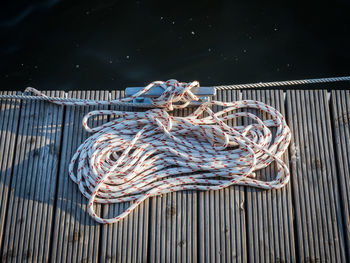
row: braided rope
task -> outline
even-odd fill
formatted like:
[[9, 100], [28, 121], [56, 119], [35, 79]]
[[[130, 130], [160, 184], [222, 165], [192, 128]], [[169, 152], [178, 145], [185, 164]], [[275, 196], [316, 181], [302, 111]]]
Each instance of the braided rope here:
[[[281, 159], [289, 144], [291, 137], [290, 131], [283, 116], [275, 109], [261, 102], [249, 100], [228, 103], [215, 101], [202, 104], [194, 113], [185, 117], [176, 117], [169, 115], [165, 109], [154, 109], [144, 112], [131, 112], [104, 110], [90, 112], [83, 118], [83, 125], [86, 131], [96, 133], [82, 143], [72, 158], [69, 167], [69, 175], [74, 182], [78, 184], [80, 190], [85, 197], [89, 199], [88, 212], [99, 223], [116, 223], [125, 217], [142, 202], [151, 196], [159, 195], [171, 192], [186, 190], [217, 190], [233, 185], [244, 185], [266, 189], [277, 189], [283, 187], [289, 180], [289, 171], [287, 166]], [[135, 201], [127, 210], [113, 218], [102, 218], [95, 213], [93, 203], [119, 203], [128, 201]], [[255, 179], [255, 171], [266, 167], [272, 162], [277, 162], [277, 176], [271, 181], [262, 181]], [[117, 119], [98, 127], [92, 128], [88, 127], [87, 122], [90, 117], [100, 114], [117, 115]], [[255, 120], [253, 125], [229, 127], [225, 122], [240, 117], [244, 117]], [[257, 109], [268, 113], [272, 118], [264, 121], [254, 114], [239, 111], [244, 108]], [[212, 104], [227, 107], [223, 110], [215, 113], [209, 108]], [[271, 130], [274, 126], [277, 130], [274, 137]], [[201, 117], [203, 112], [207, 113], [209, 117]]]
[[326, 83], [333, 82], [350, 81], [350, 76], [346, 76], [344, 77], [320, 78], [316, 79], [292, 80], [288, 81], [266, 82], [265, 82], [246, 84], [227, 85], [217, 86], [214, 87], [218, 90], [238, 90], [247, 89], [262, 88], [269, 87], [286, 86], [290, 86], [306, 84]]
[[[36, 96], [26, 95], [0, 95], [0, 99], [18, 99], [39, 100], [48, 101], [59, 105], [74, 106], [84, 106], [107, 105], [117, 105], [134, 107], [149, 108], [165, 107], [172, 111], [175, 108], [184, 108], [190, 105], [199, 105], [193, 102], [200, 102], [200, 99], [191, 92], [191, 88], [199, 85], [200, 84], [196, 81], [189, 84], [185, 83], [180, 83], [175, 80], [168, 80], [167, 82], [159, 81], [155, 81], [151, 83], [139, 92], [127, 98], [107, 101], [69, 98], [50, 97], [33, 88], [29, 87], [24, 91], [36, 94]], [[323, 78], [313, 79], [296, 80], [272, 82], [265, 82], [246, 84], [225, 85], [219, 86], [215, 86], [215, 90], [238, 90], [259, 88], [283, 86], [289, 86], [307, 84], [325, 83], [346, 81], [350, 81], [350, 76], [346, 76], [342, 77]], [[131, 102], [136, 98], [141, 96], [154, 86], [161, 86], [164, 90], [163, 94], [158, 98], [151, 100], [152, 104], [138, 103]], [[173, 102], [182, 102], [182, 105], [174, 105]]]
[[[152, 108], [163, 107], [169, 110], [185, 108], [193, 101], [199, 101], [199, 98], [190, 91], [194, 87], [199, 86], [199, 82], [195, 81], [190, 83], [179, 82], [173, 79], [166, 81], [154, 81], [132, 96], [109, 101], [68, 98], [50, 97], [31, 87], [26, 88], [25, 92], [30, 92], [38, 96], [22, 95], [0, 95], [0, 99], [20, 99], [41, 100], [65, 106], [86, 106], [117, 105], [137, 107], [148, 108]], [[136, 103], [131, 102], [137, 98], [148, 92], [153, 86], [158, 86], [164, 89], [164, 92], [158, 98], [150, 99], [152, 104]], [[173, 103], [183, 103], [174, 105]]]
[[[199, 82], [181, 83], [174, 80], [163, 82], [153, 82], [132, 97], [108, 101], [99, 101], [56, 98], [49, 97], [32, 88], [26, 90], [38, 95], [40, 99], [61, 105], [133, 105], [130, 101], [146, 92], [154, 85], [160, 85], [165, 90], [159, 98], [151, 100], [153, 107], [162, 107], [144, 112], [131, 112], [106, 110], [92, 111], [83, 117], [83, 127], [94, 134], [80, 145], [69, 164], [69, 176], [78, 186], [83, 195], [89, 199], [88, 212], [99, 223], [113, 223], [121, 220], [140, 204], [149, 197], [182, 190], [217, 190], [233, 185], [244, 185], [266, 189], [279, 189], [289, 182], [289, 169], [281, 158], [290, 143], [291, 133], [282, 114], [272, 107], [261, 102], [250, 100], [227, 102], [214, 101], [202, 103], [194, 113], [184, 117], [171, 116], [167, 111], [177, 108], [184, 108], [192, 102], [200, 100], [190, 91], [192, 87], [199, 86]], [[219, 89], [230, 89], [289, 85], [350, 80], [350, 77], [335, 78], [224, 86], [215, 87]], [[93, 203], [118, 203], [135, 201], [126, 211], [112, 218], [102, 218], [95, 213]], [[277, 173], [272, 181], [263, 181], [255, 178], [255, 172], [268, 166], [273, 162], [277, 163]], [[90, 128], [87, 123], [89, 118], [99, 114], [116, 116], [117, 118], [96, 128]], [[238, 118], [245, 118], [253, 120], [253, 124], [231, 127], [225, 123]], [[257, 116], [241, 109], [255, 109], [267, 113], [268, 119], [263, 121]], [[214, 113], [211, 108], [212, 105], [224, 106], [223, 110]], [[10, 95], [11, 98], [22, 98], [15, 95]], [[0, 98], [10, 98], [3, 95]], [[273, 136], [272, 128], [276, 130]]]

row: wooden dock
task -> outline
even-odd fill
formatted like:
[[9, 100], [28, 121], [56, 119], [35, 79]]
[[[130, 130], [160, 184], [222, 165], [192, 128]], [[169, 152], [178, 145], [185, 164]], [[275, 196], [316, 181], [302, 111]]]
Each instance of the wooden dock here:
[[[250, 99], [262, 101], [278, 109], [286, 118], [292, 133], [292, 141], [286, 159], [291, 171], [291, 181], [284, 189], [270, 191], [234, 186], [219, 191], [201, 192], [187, 191], [168, 194], [147, 200], [122, 222], [109, 225], [100, 225], [93, 221], [86, 212], [87, 201], [67, 174], [68, 164], [77, 147], [90, 135], [83, 131], [81, 124], [83, 116], [95, 107], [65, 107], [38, 101], [0, 100], [0, 234], [1, 238], [0, 249], [2, 262], [308, 262], [350, 262], [350, 91], [338, 90], [275, 90], [219, 91], [216, 99], [227, 101]], [[123, 96], [123, 91], [71, 91], [68, 96], [76, 98], [105, 99]], [[125, 208], [127, 204], [117, 205], [99, 205], [97, 211], [103, 215], [115, 215]], [[257, 173], [259, 178], [270, 178], [275, 172], [273, 167]], [[46, 95], [63, 97], [64, 93], [60, 91], [47, 91]], [[95, 125], [107, 121], [101, 117], [94, 120]], [[19, 92], [0, 92], [0, 94], [15, 94]], [[187, 114], [178, 110], [177, 114]]]

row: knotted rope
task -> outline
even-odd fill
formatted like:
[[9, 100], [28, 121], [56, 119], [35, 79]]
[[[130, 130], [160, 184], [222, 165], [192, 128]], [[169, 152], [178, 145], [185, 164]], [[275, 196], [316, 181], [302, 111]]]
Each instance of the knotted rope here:
[[[78, 186], [83, 195], [89, 199], [88, 212], [99, 223], [113, 223], [121, 220], [146, 199], [152, 196], [183, 190], [217, 190], [234, 184], [250, 186], [267, 189], [275, 189], [283, 187], [289, 180], [289, 169], [281, 159], [289, 144], [291, 134], [284, 118], [277, 110], [261, 102], [249, 100], [227, 103], [216, 101], [201, 104], [195, 112], [185, 117], [175, 117], [168, 114], [167, 110], [186, 107], [195, 97], [189, 90], [199, 82], [177, 84], [173, 80], [160, 84], [165, 85], [163, 95], [153, 101], [157, 105], [164, 107], [163, 109], [154, 109], [144, 112], [133, 112], [102, 110], [89, 112], [83, 119], [83, 127], [89, 132], [95, 133], [80, 145], [69, 166], [69, 175]], [[102, 218], [95, 213], [93, 203], [119, 203], [128, 201], [135, 201], [125, 212], [113, 218]], [[255, 171], [267, 167], [272, 162], [276, 162], [278, 167], [276, 177], [271, 181], [266, 182], [255, 179]], [[91, 128], [87, 125], [88, 118], [101, 114], [118, 116], [114, 120], [99, 127]], [[252, 119], [255, 123], [245, 126], [229, 127], [226, 122], [240, 117]], [[269, 113], [270, 119], [263, 121], [254, 114], [239, 111], [244, 108], [257, 109]], [[210, 109], [212, 105], [225, 106], [224, 110], [215, 113]], [[272, 126], [277, 129], [275, 136], [271, 133]], [[179, 101], [183, 103], [180, 105], [172, 104]], [[205, 112], [208, 116], [202, 117]]]
[[[272, 107], [261, 102], [250, 100], [227, 102], [214, 101], [202, 103], [194, 113], [184, 117], [172, 116], [167, 112], [177, 108], [185, 108], [193, 101], [200, 100], [191, 91], [192, 87], [199, 86], [199, 82], [179, 83], [173, 79], [166, 82], [154, 81], [132, 97], [108, 101], [79, 100], [48, 97], [31, 87], [26, 90], [40, 96], [25, 96], [49, 101], [61, 105], [120, 105], [145, 106], [139, 103], [133, 105], [132, 100], [142, 95], [155, 85], [163, 87], [164, 91], [160, 97], [151, 100], [153, 107], [161, 107], [143, 112], [131, 112], [106, 110], [92, 111], [83, 118], [83, 127], [94, 134], [79, 146], [69, 165], [69, 176], [78, 186], [83, 195], [89, 199], [88, 212], [99, 223], [112, 223], [120, 221], [141, 203], [149, 197], [182, 190], [217, 190], [233, 185], [244, 185], [266, 189], [279, 189], [289, 182], [289, 171], [287, 165], [281, 159], [290, 142], [291, 133], [282, 114]], [[118, 203], [135, 201], [126, 211], [113, 218], [102, 218], [95, 213], [93, 203]], [[255, 180], [255, 172], [268, 166], [273, 162], [277, 163], [277, 173], [274, 179], [270, 181]], [[91, 128], [87, 125], [88, 118], [100, 114], [117, 116], [117, 118], [99, 127]], [[251, 120], [255, 123], [231, 127], [225, 122], [243, 117]], [[270, 119], [262, 120], [252, 113], [241, 111], [245, 109], [256, 109], [267, 113]], [[212, 105], [225, 106], [223, 110], [214, 113], [211, 108]], [[1, 95], [1, 99], [22, 97], [14, 95]], [[276, 128], [275, 136], [270, 128]]]
[[[275, 189], [283, 187], [289, 180], [289, 171], [287, 165], [280, 159], [290, 143], [291, 134], [283, 116], [275, 109], [261, 102], [249, 100], [230, 103], [215, 101], [203, 104], [193, 113], [185, 117], [175, 117], [170, 115], [163, 109], [154, 109], [144, 112], [130, 112], [103, 110], [91, 112], [83, 118], [83, 125], [86, 130], [95, 133], [80, 145], [69, 166], [69, 174], [73, 181], [77, 183], [82, 194], [89, 199], [88, 212], [97, 221], [101, 223], [113, 223], [121, 220], [125, 217], [142, 202], [149, 197], [176, 191], [189, 190], [217, 190], [234, 184], [250, 186], [267, 189]], [[93, 203], [117, 203], [135, 201], [126, 211], [116, 217], [107, 219], [100, 217], [95, 213]], [[266, 167], [272, 162], [276, 162], [278, 168], [276, 177], [271, 181], [266, 182], [254, 179], [256, 171]], [[117, 119], [96, 128], [90, 128], [87, 124], [87, 119], [97, 114], [117, 115]], [[248, 117], [256, 122], [246, 126], [229, 127], [225, 122], [240, 117]], [[238, 111], [244, 108], [253, 108], [269, 113], [271, 119], [263, 121], [252, 113]], [[226, 106], [224, 110], [215, 113], [210, 109], [211, 105]], [[274, 137], [271, 131], [272, 126], [278, 128]], [[200, 117], [204, 111], [208, 117]]]
[[[169, 80], [167, 81], [154, 81], [135, 94], [129, 97], [106, 101], [104, 100], [94, 100], [82, 99], [68, 98], [50, 97], [31, 87], [26, 88], [25, 91], [36, 95], [37, 96], [23, 95], [0, 95], [0, 99], [21, 99], [42, 100], [65, 106], [86, 106], [117, 105], [137, 107], [150, 108], [163, 107], [169, 110], [184, 108], [194, 101], [199, 101], [199, 98], [190, 91], [194, 87], [199, 87], [199, 82], [195, 81], [189, 83], [179, 82], [175, 80]], [[137, 98], [148, 92], [153, 86], [157, 86], [163, 88], [164, 90], [160, 97], [156, 98], [150, 98], [152, 104], [133, 103], [132, 101]], [[175, 105], [172, 103], [181, 103]]]

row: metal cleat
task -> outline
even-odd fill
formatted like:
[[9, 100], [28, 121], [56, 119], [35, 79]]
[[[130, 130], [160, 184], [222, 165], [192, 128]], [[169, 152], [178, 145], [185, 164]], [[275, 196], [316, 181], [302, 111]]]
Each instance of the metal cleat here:
[[[133, 100], [133, 103], [147, 104], [151, 104], [151, 102], [149, 98], [155, 98], [161, 96], [164, 91], [164, 89], [158, 86], [153, 86], [148, 92], [144, 93], [142, 97], [138, 97]], [[213, 87], [193, 87], [190, 91], [198, 97], [199, 97], [202, 102], [205, 102], [210, 101], [211, 97], [215, 96], [217, 90]], [[127, 87], [125, 90], [125, 97], [129, 97], [135, 94], [143, 89], [145, 87]]]

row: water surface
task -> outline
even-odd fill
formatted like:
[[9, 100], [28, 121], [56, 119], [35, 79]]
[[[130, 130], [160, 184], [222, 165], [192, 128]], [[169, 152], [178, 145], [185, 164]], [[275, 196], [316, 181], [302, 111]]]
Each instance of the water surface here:
[[42, 90], [55, 89], [69, 90], [82, 89], [123, 89], [127, 86], [143, 85], [153, 80], [163, 80], [174, 78], [183, 81], [199, 80], [202, 85], [213, 85], [334, 76], [350, 75], [350, 1], [315, 2], [311, 3], [289, 1], [185, 1], [179, 6], [176, 1], [78, 1], [39, 0], [29, 3], [25, 1], [8, 1], [2, 4], [0, 20], [1, 39], [0, 44], [0, 81], [1, 89], [10, 90], [22, 90], [28, 85]]

